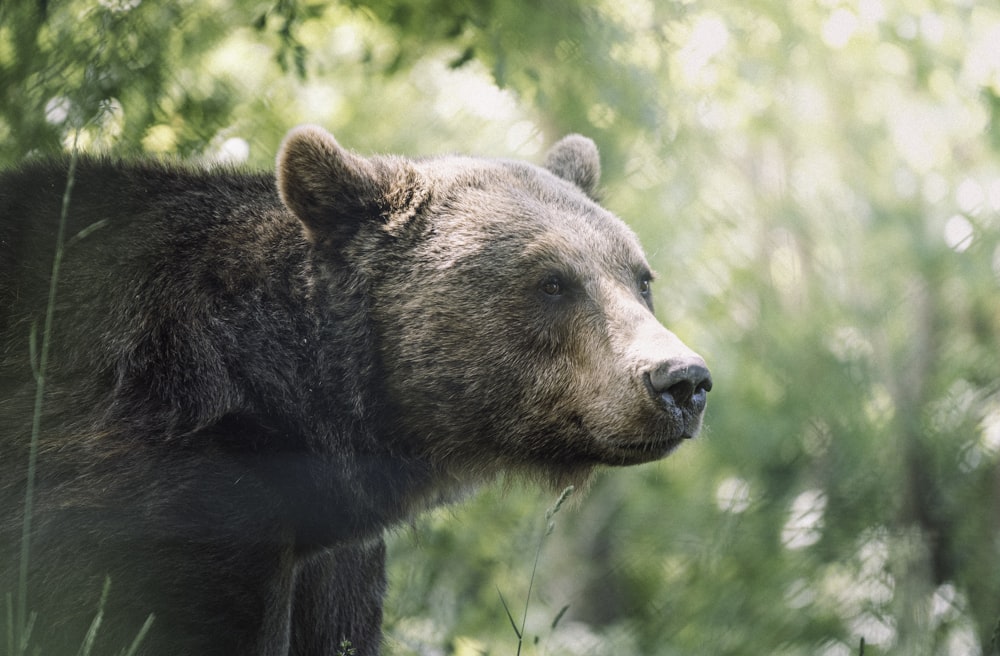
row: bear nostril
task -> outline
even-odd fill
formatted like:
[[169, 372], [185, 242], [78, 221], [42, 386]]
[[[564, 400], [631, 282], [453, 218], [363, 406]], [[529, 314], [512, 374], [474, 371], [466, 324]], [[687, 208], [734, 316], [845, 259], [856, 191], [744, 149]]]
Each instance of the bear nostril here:
[[669, 395], [677, 405], [681, 406], [693, 404], [704, 405], [706, 393], [712, 389], [711, 374], [701, 358], [697, 356], [680, 360], [670, 360], [653, 369], [648, 375], [649, 384], [655, 394], [661, 396]]
[[694, 393], [694, 384], [690, 381], [684, 380], [669, 387], [666, 391], [666, 393], [673, 397], [678, 405], [685, 405], [690, 401]]

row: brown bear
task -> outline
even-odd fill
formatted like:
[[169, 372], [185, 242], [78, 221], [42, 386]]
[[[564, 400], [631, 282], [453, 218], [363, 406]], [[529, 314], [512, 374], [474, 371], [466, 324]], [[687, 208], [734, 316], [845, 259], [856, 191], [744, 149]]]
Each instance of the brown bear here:
[[[573, 135], [553, 146], [543, 168], [515, 161], [452, 156], [423, 159], [353, 154], [316, 126], [291, 131], [278, 154], [276, 175], [89, 157], [70, 162], [34, 159], [0, 176], [0, 591], [25, 600], [19, 611], [36, 614], [31, 634], [16, 626], [17, 637], [47, 656], [77, 653], [110, 581], [92, 654], [118, 653], [153, 616], [137, 653], [151, 655], [331, 655], [346, 639], [360, 656], [380, 650], [385, 530], [498, 474], [562, 485], [584, 480], [596, 465], [632, 465], [661, 458], [698, 433], [712, 380], [703, 360], [653, 318], [650, 269], [633, 232], [593, 200], [601, 169], [593, 141]], [[36, 392], [43, 384], [27, 560], [22, 560], [22, 532]], [[56, 244], [62, 243], [49, 340], [44, 329]]]

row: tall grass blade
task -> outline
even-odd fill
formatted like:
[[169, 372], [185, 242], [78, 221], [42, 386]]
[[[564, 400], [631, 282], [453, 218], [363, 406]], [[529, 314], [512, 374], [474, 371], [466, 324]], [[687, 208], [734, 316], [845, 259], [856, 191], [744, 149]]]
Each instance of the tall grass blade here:
[[[511, 611], [499, 588], [497, 590], [502, 604], [513, 629], [518, 638], [517, 656], [520, 656], [530, 603], [534, 580], [536, 575], [541, 551], [546, 537], [552, 533], [555, 527], [553, 517], [560, 509], [565, 501], [574, 490], [574, 486], [567, 486], [562, 492], [553, 506], [546, 511], [545, 516], [546, 526], [538, 542], [530, 576], [528, 588], [525, 598], [524, 608], [520, 624], [515, 620]], [[558, 613], [552, 624], [553, 629], [570, 606], [565, 606]], [[534, 642], [538, 643], [537, 636]]]
[[46, 369], [51, 339], [58, 276], [63, 254], [66, 223], [78, 159], [77, 130], [72, 149], [58, 226], [43, 329], [37, 363], [36, 380], [36, 390], [29, 448], [29, 458], [25, 494], [18, 578], [18, 590], [15, 627], [20, 636], [17, 642], [26, 648], [25, 636], [28, 632], [27, 617], [27, 585], [36, 473], [42, 406], [44, 398]]
[[18, 656], [22, 656], [28, 653], [28, 649], [30, 640], [37, 616], [37, 613], [33, 612], [29, 614], [21, 634], [20, 642], [15, 652]]
[[6, 592], [5, 597], [6, 604], [5, 607], [6, 612], [7, 644], [7, 652], [8, 656], [15, 656], [14, 647], [15, 642], [14, 621], [13, 598], [11, 592]]
[[554, 517], [558, 512], [566, 500], [574, 490], [574, 486], [570, 485], [564, 489], [553, 506], [545, 512], [546, 526], [545, 531], [538, 543], [530, 577], [525, 603], [521, 626], [521, 632], [523, 632], [526, 622], [534, 580], [536, 573], [541, 551], [546, 537], [552, 534], [555, 527]]
[[128, 649], [121, 652], [121, 656], [134, 656], [152, 625], [155, 619], [155, 615], [152, 612], [147, 618]]
[[519, 644], [522, 637], [521, 631], [520, 631], [507, 603], [500, 590], [497, 586], [497, 591], [504, 609], [513, 629], [519, 640]]
[[99, 604], [98, 611], [91, 623], [84, 640], [78, 652], [78, 656], [90, 656], [96, 637], [103, 619], [104, 611], [108, 595], [111, 581], [109, 577], [106, 576], [102, 591]]

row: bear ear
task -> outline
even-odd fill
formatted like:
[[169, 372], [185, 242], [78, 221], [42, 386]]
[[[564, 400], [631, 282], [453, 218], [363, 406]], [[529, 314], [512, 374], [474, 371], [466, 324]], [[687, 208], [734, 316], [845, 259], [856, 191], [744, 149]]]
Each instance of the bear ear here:
[[295, 128], [285, 137], [277, 155], [276, 174], [277, 187], [282, 202], [300, 219], [311, 241], [341, 242], [352, 236], [360, 225], [367, 220], [381, 219], [389, 231], [402, 225], [415, 215], [427, 197], [428, 187], [422, 175], [408, 162], [399, 158], [363, 157], [344, 149], [329, 132], [319, 127], [306, 125]]
[[595, 199], [600, 177], [600, 161], [599, 154], [596, 144], [589, 138], [576, 134], [572, 134], [563, 138], [552, 147], [545, 158], [544, 167], [557, 176], [575, 184], [589, 196]]

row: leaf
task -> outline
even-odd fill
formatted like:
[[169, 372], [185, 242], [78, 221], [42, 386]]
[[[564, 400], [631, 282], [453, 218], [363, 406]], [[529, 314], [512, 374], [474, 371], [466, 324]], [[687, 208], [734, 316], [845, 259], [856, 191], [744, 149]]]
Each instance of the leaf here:
[[450, 61], [448, 65], [450, 69], [456, 69], [461, 67], [470, 61], [475, 58], [476, 49], [472, 46], [469, 46], [456, 58]]
[[507, 603], [498, 587], [497, 586], [497, 591], [505, 611], [513, 629], [518, 638], [519, 642], [522, 638], [522, 634], [521, 631], [518, 627], [516, 622], [512, 615]]
[[293, 48], [293, 57], [296, 73], [301, 80], [305, 80], [307, 77], [307, 71], [306, 66], [308, 51], [302, 44], [296, 43]]
[[561, 620], [570, 607], [571, 606], [567, 604], [562, 607], [558, 612], [554, 618], [550, 626], [551, 630], [555, 630], [558, 624]]

